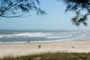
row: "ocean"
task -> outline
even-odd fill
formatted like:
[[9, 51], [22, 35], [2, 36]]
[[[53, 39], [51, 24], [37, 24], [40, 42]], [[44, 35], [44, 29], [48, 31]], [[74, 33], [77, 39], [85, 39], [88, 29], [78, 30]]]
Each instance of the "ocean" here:
[[62, 41], [77, 40], [90, 40], [90, 31], [84, 31], [70, 30], [0, 30], [0, 43], [23, 43], [38, 42], [47, 42]]

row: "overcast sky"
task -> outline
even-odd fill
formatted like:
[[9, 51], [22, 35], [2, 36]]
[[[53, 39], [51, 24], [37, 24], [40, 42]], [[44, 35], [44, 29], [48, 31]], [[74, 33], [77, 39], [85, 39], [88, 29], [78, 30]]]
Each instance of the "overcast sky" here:
[[74, 16], [73, 12], [71, 12], [65, 13], [65, 4], [61, 2], [57, 2], [56, 0], [40, 0], [41, 2], [41, 3], [40, 7], [47, 12], [47, 15], [38, 15], [40, 16], [33, 14], [34, 15], [30, 14], [30, 16], [26, 17], [11, 18], [0, 18], [0, 29], [10, 29], [8, 30], [12, 29], [15, 30], [13, 29], [18, 30], [16, 29], [23, 30], [21, 29], [26, 30], [38, 30], [36, 29], [41, 30], [90, 30], [90, 23], [89, 25], [90, 21], [88, 19], [87, 23], [88, 21], [88, 26], [87, 27], [82, 25], [78, 27], [72, 24], [71, 20], [69, 20], [73, 17], [71, 16]]

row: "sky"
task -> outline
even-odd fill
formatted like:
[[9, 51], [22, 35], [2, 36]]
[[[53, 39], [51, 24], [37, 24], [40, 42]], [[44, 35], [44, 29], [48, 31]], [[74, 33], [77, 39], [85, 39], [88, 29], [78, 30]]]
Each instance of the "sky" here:
[[0, 18], [0, 27], [1, 31], [2, 29], [6, 30], [4, 29], [8, 30], [6, 29], [11, 30], [90, 30], [90, 26], [89, 22], [90, 22], [90, 21], [89, 21], [90, 17], [87, 22], [88, 22], [88, 26], [84, 26], [84, 25], [77, 26], [73, 24], [72, 25], [71, 19], [74, 15], [74, 13], [72, 12], [67, 12], [66, 14], [65, 10], [65, 6], [67, 6], [63, 3], [61, 2], [63, 1], [58, 2], [57, 0], [40, 0], [41, 4], [40, 7], [44, 10], [45, 10], [47, 14], [45, 15], [40, 15], [32, 14], [32, 13], [28, 16], [27, 17], [23, 17], [9, 18]]

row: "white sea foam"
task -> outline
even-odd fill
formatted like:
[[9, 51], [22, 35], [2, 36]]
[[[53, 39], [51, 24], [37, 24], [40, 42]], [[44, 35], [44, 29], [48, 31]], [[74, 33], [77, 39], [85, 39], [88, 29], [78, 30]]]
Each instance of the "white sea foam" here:
[[3, 38], [3, 35], [0, 35], [0, 38]]
[[70, 35], [58, 36], [46, 37], [49, 38], [67, 38], [72, 36], [74, 34], [70, 34]]
[[82, 35], [80, 36], [72, 39], [76, 40], [79, 39], [86, 37], [86, 35]]
[[[79, 31], [79, 32], [74, 31], [74, 32], [71, 31], [71, 32], [17, 32], [17, 33], [11, 33], [11, 34], [0, 34], [0, 38], [3, 38], [3, 39], [0, 39], [1, 42], [0, 43], [3, 43], [3, 40], [5, 41], [5, 40], [8, 40], [9, 42], [6, 41], [6, 43], [27, 43], [27, 42], [29, 43], [28, 41], [29, 41], [30, 38], [30, 42], [55, 42], [56, 41], [80, 40], [80, 39], [82, 40], [85, 39], [86, 37], [88, 37], [88, 39], [90, 39], [88, 36], [90, 35], [88, 32], [86, 33], [85, 32], [81, 32]], [[13, 37], [14, 39], [12, 39]], [[25, 41], [24, 39], [26, 39]], [[4, 38], [6, 38], [4, 39]], [[23, 39], [23, 38], [25, 38]], [[17, 38], [17, 39], [16, 38]], [[19, 38], [19, 39], [18, 38]], [[35, 38], [35, 39], [34, 39]], [[13, 41], [12, 41], [13, 40]]]
[[19, 37], [44, 37], [46, 35], [51, 35], [51, 33], [44, 33], [38, 32], [36, 33], [22, 33], [12, 34], [4, 35], [0, 35], [0, 38], [4, 38], [4, 37], [8, 38]]
[[27, 43], [27, 41], [15, 41], [13, 42], [0, 42], [1, 43]]

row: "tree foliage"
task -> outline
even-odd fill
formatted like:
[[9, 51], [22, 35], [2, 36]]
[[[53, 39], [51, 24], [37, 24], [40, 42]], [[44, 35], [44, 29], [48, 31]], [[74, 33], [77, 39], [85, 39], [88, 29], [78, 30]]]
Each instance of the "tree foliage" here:
[[[0, 0], [0, 17], [18, 17], [24, 15], [29, 12], [30, 14], [33, 10], [36, 14], [43, 14], [46, 12], [39, 8], [41, 7], [39, 7], [40, 3], [39, 0]], [[65, 4], [67, 5], [66, 12], [69, 11], [74, 11], [76, 14], [77, 15], [72, 18], [72, 22], [77, 25], [80, 25], [80, 23], [84, 23], [82, 24], [87, 25], [87, 22], [86, 21], [89, 14], [90, 16], [90, 0], [61, 0], [64, 1]], [[84, 13], [81, 11], [86, 11], [86, 13], [82, 14]]]
[[0, 0], [0, 17], [18, 17], [23, 15], [29, 12], [33, 11], [37, 14], [44, 14], [46, 12], [44, 11], [42, 9], [41, 10], [39, 6], [40, 4], [39, 0]]
[[[82, 23], [86, 26], [87, 24], [86, 20], [87, 20], [88, 15], [90, 15], [90, 0], [63, 0], [66, 5], [67, 5], [66, 12], [69, 11], [74, 11], [76, 14], [77, 15], [72, 18], [72, 22], [77, 25], [81, 25], [79, 24]], [[86, 13], [83, 13], [83, 11], [86, 11]]]

